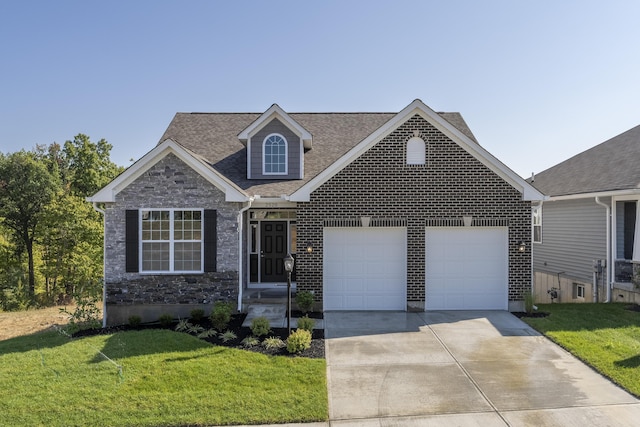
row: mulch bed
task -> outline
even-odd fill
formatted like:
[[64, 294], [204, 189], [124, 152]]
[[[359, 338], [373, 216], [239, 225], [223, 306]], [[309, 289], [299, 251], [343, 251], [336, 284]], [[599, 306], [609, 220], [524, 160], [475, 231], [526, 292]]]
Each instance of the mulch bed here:
[[[241, 326], [246, 317], [246, 313], [233, 314], [229, 324], [226, 330], [232, 331], [236, 334], [237, 338], [224, 343], [219, 336], [204, 338], [202, 339], [215, 345], [241, 349], [261, 353], [267, 355], [273, 355], [293, 357], [325, 358], [324, 345], [324, 329], [315, 329], [312, 334], [311, 348], [296, 354], [290, 354], [285, 348], [268, 350], [261, 345], [246, 347], [241, 343], [244, 338], [252, 335], [250, 328]], [[73, 337], [80, 337], [104, 334], [109, 334], [126, 331], [152, 329], [163, 329], [174, 330], [178, 322], [174, 322], [170, 325], [164, 326], [156, 322], [155, 323], [143, 324], [137, 326], [123, 325], [97, 329], [90, 329], [82, 330], [74, 334]], [[271, 332], [266, 337], [279, 337], [285, 342], [288, 336], [288, 328], [271, 328]], [[201, 326], [206, 330], [213, 327], [207, 317], [198, 323]], [[322, 319], [322, 313], [308, 313], [310, 318]], [[303, 317], [302, 313], [294, 311], [292, 311], [292, 317]]]
[[513, 315], [519, 318], [526, 318], [524, 317], [533, 318], [543, 318], [549, 316], [550, 313], [544, 312], [534, 312], [530, 313], [522, 312], [512, 312]]
[[625, 305], [625, 309], [629, 311], [640, 312], [640, 305], [633, 303], [631, 304], [629, 304]]

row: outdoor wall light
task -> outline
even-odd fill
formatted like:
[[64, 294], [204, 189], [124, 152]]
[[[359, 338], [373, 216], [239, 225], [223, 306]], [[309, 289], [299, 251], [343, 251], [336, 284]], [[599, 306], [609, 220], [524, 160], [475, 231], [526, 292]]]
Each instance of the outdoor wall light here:
[[526, 243], [522, 240], [521, 240], [518, 247], [519, 252], [525, 252], [526, 248]]
[[313, 248], [311, 243], [307, 243], [306, 250], [307, 253], [311, 253], [313, 252]]

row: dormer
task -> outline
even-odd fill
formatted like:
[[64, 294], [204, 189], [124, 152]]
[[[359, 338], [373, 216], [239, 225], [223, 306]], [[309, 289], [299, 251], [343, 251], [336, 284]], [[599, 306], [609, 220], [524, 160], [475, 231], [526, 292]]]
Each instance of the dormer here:
[[312, 149], [312, 136], [307, 130], [294, 120], [275, 103], [237, 136], [247, 148], [247, 179], [302, 179], [304, 175], [304, 151]]

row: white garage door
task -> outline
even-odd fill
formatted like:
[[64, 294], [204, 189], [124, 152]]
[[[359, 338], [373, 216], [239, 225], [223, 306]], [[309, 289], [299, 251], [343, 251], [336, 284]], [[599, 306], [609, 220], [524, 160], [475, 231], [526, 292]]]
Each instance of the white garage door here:
[[504, 227], [441, 227], [433, 228], [427, 227], [426, 232], [426, 309], [431, 310], [507, 309], [508, 305], [508, 229]]
[[370, 228], [324, 228], [324, 255], [323, 262], [324, 298], [323, 302], [325, 310], [406, 310], [406, 228]]

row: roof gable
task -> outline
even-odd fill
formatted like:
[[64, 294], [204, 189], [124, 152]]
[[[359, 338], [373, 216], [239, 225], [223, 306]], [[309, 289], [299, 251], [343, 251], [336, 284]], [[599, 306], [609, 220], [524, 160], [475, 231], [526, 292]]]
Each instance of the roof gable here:
[[166, 139], [146, 154], [93, 196], [86, 198], [90, 202], [102, 203], [111, 202], [115, 202], [116, 195], [148, 170], [160, 160], [169, 154], [173, 154], [188, 165], [212, 184], [225, 193], [225, 200], [231, 202], [243, 202], [249, 199], [247, 195], [226, 177], [210, 167], [202, 158], [170, 139]]
[[289, 201], [309, 201], [311, 193], [384, 138], [416, 114], [421, 116], [436, 128], [502, 178], [522, 194], [524, 200], [542, 200], [543, 196], [540, 192], [483, 148], [463, 132], [440, 115], [427, 106], [421, 100], [417, 99], [401, 111], [352, 148], [345, 154], [320, 174], [316, 176], [291, 195]]
[[303, 142], [304, 148], [308, 150], [312, 148], [312, 135], [302, 126], [297, 122], [276, 104], [273, 105], [248, 126], [238, 134], [238, 137], [243, 144], [246, 145], [247, 140], [254, 134], [269, 123], [274, 119], [278, 119], [300, 137]]
[[561, 196], [610, 192], [629, 190], [636, 190], [640, 188], [640, 125], [576, 155], [536, 175], [531, 182], [537, 189], [550, 196]]

